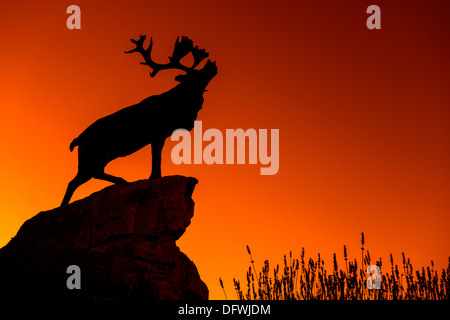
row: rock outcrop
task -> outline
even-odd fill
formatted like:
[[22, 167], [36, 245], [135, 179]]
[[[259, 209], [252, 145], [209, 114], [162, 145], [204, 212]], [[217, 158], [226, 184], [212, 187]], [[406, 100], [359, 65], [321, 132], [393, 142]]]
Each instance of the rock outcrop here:
[[[191, 196], [198, 180], [180, 176], [169, 176], [152, 181], [146, 180], [110, 186], [83, 199], [63, 207], [40, 213], [25, 222], [16, 235], [0, 252], [0, 300], [9, 298], [32, 299], [148, 299], [152, 300], [179, 299], [208, 299], [208, 289], [200, 278], [196, 266], [176, 246], [175, 241], [183, 235], [193, 216], [194, 203]], [[81, 289], [69, 289], [66, 283], [73, 271], [68, 273], [67, 269], [71, 264], [80, 267]]]

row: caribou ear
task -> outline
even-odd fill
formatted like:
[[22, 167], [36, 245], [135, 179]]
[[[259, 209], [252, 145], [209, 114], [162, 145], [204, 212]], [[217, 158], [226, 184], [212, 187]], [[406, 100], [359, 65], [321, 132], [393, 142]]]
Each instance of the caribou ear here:
[[187, 75], [185, 74], [181, 74], [183, 75], [177, 75], [175, 78], [175, 80], [179, 82], [182, 82], [186, 79]]

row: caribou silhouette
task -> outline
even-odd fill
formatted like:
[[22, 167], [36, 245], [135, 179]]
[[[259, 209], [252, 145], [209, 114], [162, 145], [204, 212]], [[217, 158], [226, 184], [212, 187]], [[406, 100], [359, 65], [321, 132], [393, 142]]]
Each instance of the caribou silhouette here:
[[[177, 38], [172, 55], [166, 64], [157, 63], [152, 60], [151, 53], [153, 42], [151, 37], [149, 46], [145, 50], [144, 45], [147, 36], [141, 35], [138, 40], [130, 39], [137, 47], [124, 53], [138, 52], [142, 55], [145, 61], [140, 64], [149, 66], [152, 70], [149, 76], [154, 77], [159, 71], [169, 69], [179, 69], [186, 73], [175, 77], [179, 84], [165, 93], [148, 97], [136, 104], [125, 108], [97, 120], [81, 133], [70, 145], [70, 152], [78, 146], [78, 172], [74, 179], [68, 184], [61, 206], [68, 204], [73, 194], [78, 187], [92, 178], [104, 180], [117, 184], [127, 182], [122, 178], [113, 176], [104, 172], [105, 166], [114, 159], [127, 156], [150, 144], [152, 152], [152, 168], [150, 179], [161, 178], [161, 153], [165, 140], [177, 129], [192, 130], [199, 111], [204, 101], [203, 95], [209, 82], [217, 73], [217, 64], [208, 59], [202, 69], [195, 69], [209, 54], [203, 49], [193, 46], [193, 41], [186, 37]], [[191, 52], [194, 62], [190, 68], [184, 65], [179, 61], [189, 54]]]

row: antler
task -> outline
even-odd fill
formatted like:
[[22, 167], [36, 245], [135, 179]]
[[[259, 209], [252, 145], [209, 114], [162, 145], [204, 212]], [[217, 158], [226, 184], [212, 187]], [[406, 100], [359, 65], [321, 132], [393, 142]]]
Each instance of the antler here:
[[[204, 59], [210, 55], [203, 49], [199, 49], [198, 46], [193, 47], [193, 41], [188, 38], [189, 37], [182, 36], [181, 40], [177, 37], [172, 55], [169, 59], [170, 62], [166, 64], [160, 64], [153, 61], [151, 57], [151, 52], [153, 44], [152, 38], [150, 38], [150, 43], [147, 49], [144, 49], [144, 42], [146, 39], [146, 35], [141, 35], [138, 40], [130, 39], [137, 47], [129, 51], [124, 51], [127, 53], [139, 52], [144, 58], [145, 62], [141, 62], [141, 64], [146, 65], [153, 69], [150, 74], [153, 78], [159, 71], [167, 69], [178, 69], [187, 72], [192, 70]], [[192, 67], [188, 67], [180, 63], [181, 59], [186, 56], [190, 52], [192, 53], [194, 60]]]

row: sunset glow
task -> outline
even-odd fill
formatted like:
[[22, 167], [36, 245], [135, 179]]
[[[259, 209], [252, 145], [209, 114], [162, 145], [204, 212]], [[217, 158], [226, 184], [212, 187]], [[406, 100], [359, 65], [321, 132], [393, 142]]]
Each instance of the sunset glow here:
[[[66, 8], [73, 3], [65, 1], [18, 1], [0, 3], [0, 57], [0, 247], [6, 245], [25, 221], [40, 212], [59, 206], [68, 183], [77, 173], [77, 153], [68, 151], [70, 142], [97, 119], [176, 86], [175, 71], [162, 71], [153, 79], [140, 57], [123, 53], [133, 47], [130, 39], [143, 34], [154, 37], [154, 60], [166, 62], [177, 36], [185, 35], [210, 53], [209, 59], [217, 63], [218, 73], [208, 86], [200, 116], [203, 132], [214, 127], [225, 135], [226, 129], [279, 129], [279, 170], [273, 175], [260, 175], [261, 163], [229, 164], [173, 164], [170, 154], [178, 142], [167, 139], [162, 156], [162, 174], [192, 176], [199, 180], [194, 192], [195, 212], [191, 224], [177, 245], [196, 265], [202, 279], [209, 287], [211, 299], [224, 299], [218, 278], [222, 278], [229, 298], [234, 298], [233, 277], [243, 280], [250, 262], [246, 249], [248, 244], [259, 269], [267, 258], [274, 264], [282, 262], [283, 255], [291, 250], [296, 256], [304, 246], [307, 255], [316, 257], [319, 251], [326, 263], [331, 263], [333, 252], [341, 253], [345, 244], [351, 257], [359, 257], [361, 231], [366, 235], [366, 247], [374, 259], [387, 260], [390, 252], [399, 263], [403, 251], [416, 266], [429, 265], [432, 259], [438, 270], [447, 266], [449, 254], [450, 192], [450, 89], [449, 2], [376, 1], [382, 11], [382, 30], [368, 30], [366, 25], [368, 1], [142, 1], [75, 1], [81, 9], [81, 30], [68, 30]], [[112, 161], [104, 171], [133, 181], [149, 178], [151, 169], [150, 146], [130, 156]], [[72, 202], [110, 185], [104, 181], [91, 180], [76, 191]]]

